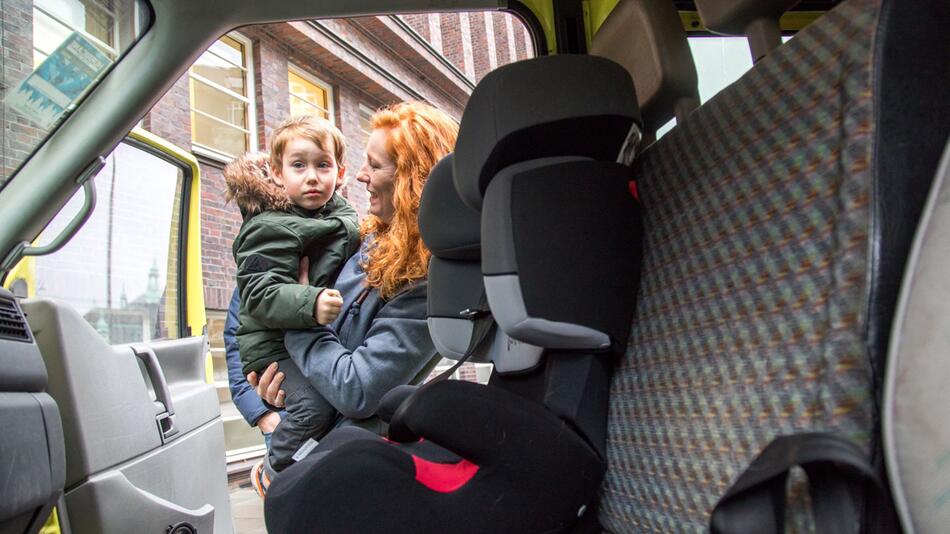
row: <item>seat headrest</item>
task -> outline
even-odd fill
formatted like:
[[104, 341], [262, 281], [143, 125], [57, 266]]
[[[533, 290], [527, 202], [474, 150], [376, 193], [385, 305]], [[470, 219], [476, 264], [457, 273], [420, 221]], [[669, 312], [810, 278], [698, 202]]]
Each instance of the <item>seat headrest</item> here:
[[426, 246], [436, 257], [455, 260], [478, 260], [480, 256], [480, 214], [463, 203], [455, 188], [452, 169], [453, 155], [449, 154], [437, 163], [432, 169], [421, 196], [418, 218], [421, 237]]
[[578, 156], [615, 162], [633, 124], [642, 125], [635, 89], [628, 71], [611, 60], [587, 55], [559, 55], [535, 58], [506, 65], [487, 74], [473, 91], [461, 120], [454, 159], [454, 176], [457, 189], [465, 204], [480, 210], [486, 186], [499, 170], [519, 162], [552, 156]]
[[681, 20], [673, 3], [668, 0], [641, 0], [619, 2], [592, 39], [590, 54], [610, 59], [625, 67], [630, 73], [633, 79], [647, 134], [652, 135], [672, 118], [682, 121], [699, 103], [696, 69]]
[[696, 0], [695, 4], [701, 19], [706, 28], [712, 32], [724, 35], [740, 36], [745, 35], [748, 39], [754, 61], [758, 61], [770, 51], [781, 44], [781, 35], [779, 21], [781, 15], [801, 0]]

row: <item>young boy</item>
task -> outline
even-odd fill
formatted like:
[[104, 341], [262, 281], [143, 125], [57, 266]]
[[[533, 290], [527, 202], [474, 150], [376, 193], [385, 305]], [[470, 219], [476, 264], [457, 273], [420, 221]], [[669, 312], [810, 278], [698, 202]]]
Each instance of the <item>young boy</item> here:
[[[245, 219], [233, 245], [241, 303], [237, 340], [245, 375], [253, 371], [260, 373], [275, 360], [285, 377], [282, 388], [286, 395], [286, 415], [273, 433], [263, 476], [252, 472], [252, 481], [262, 495], [268, 479], [294, 462], [293, 455], [310, 438], [320, 439], [330, 428], [336, 416], [334, 408], [312, 387], [285, 350], [283, 329], [300, 329], [329, 324], [339, 314], [342, 302], [339, 292], [330, 288], [343, 265], [359, 246], [357, 212], [335, 191], [344, 181], [344, 140], [340, 131], [326, 120], [310, 116], [299, 116], [284, 121], [273, 131], [270, 161], [261, 154], [244, 154], [224, 169], [229, 201], [235, 199]], [[300, 285], [297, 281], [300, 259], [305, 256], [310, 259], [309, 285]]]

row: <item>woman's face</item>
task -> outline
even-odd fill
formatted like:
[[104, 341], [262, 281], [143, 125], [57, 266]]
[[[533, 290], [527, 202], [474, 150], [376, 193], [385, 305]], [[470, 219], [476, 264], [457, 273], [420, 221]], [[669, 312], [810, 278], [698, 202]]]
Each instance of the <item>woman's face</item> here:
[[395, 214], [394, 199], [394, 188], [396, 164], [387, 151], [389, 131], [382, 129], [374, 129], [371, 134], [367, 143], [365, 159], [356, 176], [357, 181], [365, 184], [369, 195], [369, 213], [376, 216], [386, 224], [390, 224]]

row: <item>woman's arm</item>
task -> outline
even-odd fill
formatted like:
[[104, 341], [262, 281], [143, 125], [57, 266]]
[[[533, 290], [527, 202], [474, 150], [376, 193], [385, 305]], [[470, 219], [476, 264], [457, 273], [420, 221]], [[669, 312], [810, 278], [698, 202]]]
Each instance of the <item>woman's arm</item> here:
[[431, 360], [436, 352], [430, 337], [425, 317], [426, 297], [426, 284], [422, 283], [387, 302], [374, 317], [361, 346], [352, 351], [346, 348], [331, 329], [324, 327], [313, 330], [288, 332], [285, 336], [285, 345], [292, 358], [318, 391], [346, 417], [360, 420], [374, 415], [382, 396], [395, 386], [409, 383]]

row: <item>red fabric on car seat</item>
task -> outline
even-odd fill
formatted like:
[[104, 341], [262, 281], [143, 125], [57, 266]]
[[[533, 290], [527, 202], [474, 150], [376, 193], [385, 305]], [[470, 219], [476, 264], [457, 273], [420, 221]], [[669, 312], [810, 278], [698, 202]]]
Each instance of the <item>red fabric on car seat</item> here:
[[416, 471], [416, 480], [432, 490], [443, 493], [450, 493], [464, 486], [477, 473], [479, 466], [464, 459], [456, 463], [451, 464], [431, 462], [414, 455], [412, 456]]

